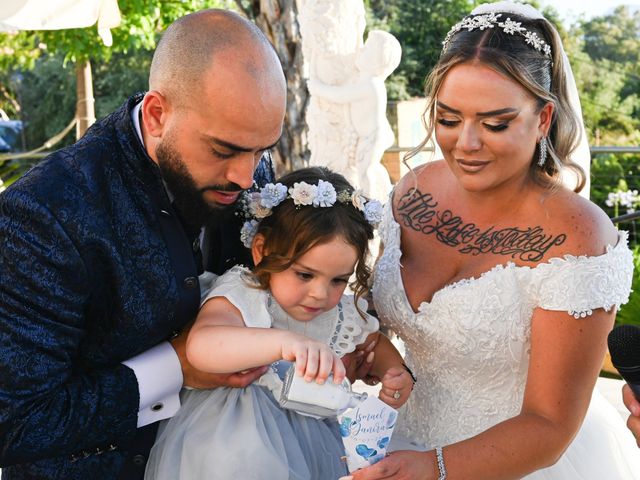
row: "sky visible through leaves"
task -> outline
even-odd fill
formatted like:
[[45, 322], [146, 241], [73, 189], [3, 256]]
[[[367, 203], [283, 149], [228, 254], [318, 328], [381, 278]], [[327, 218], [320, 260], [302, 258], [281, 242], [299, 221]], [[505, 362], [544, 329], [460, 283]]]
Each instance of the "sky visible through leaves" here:
[[627, 5], [640, 9], [640, 1], [634, 0], [609, 0], [605, 1], [599, 0], [559, 0], [555, 1], [549, 0], [542, 0], [541, 4], [551, 6], [557, 10], [567, 26], [577, 19], [583, 16], [587, 19], [596, 16], [606, 15], [614, 10], [616, 6]]

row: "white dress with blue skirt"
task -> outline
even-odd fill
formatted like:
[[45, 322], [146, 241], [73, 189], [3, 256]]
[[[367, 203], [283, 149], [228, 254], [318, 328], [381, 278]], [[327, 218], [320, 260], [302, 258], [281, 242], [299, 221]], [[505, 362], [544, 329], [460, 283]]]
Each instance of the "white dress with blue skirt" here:
[[[277, 400], [282, 386], [282, 362], [277, 362], [262, 378], [245, 388], [222, 387], [210, 390], [184, 389], [181, 394], [181, 408], [174, 417], [162, 422], [147, 465], [145, 480], [198, 480], [263, 479], [318, 480], [335, 479], [347, 474], [346, 464], [341, 458], [344, 452], [336, 420], [312, 418], [280, 407]], [[344, 295], [338, 306], [308, 322], [299, 322], [290, 318], [266, 291], [249, 286], [251, 279], [250, 272], [243, 267], [234, 267], [216, 280], [212, 289], [207, 293], [202, 302], [214, 297], [225, 297], [240, 311], [247, 327], [287, 329], [327, 343], [340, 357], [352, 351], [372, 333], [378, 330], [378, 321], [369, 315], [365, 321], [356, 310], [352, 296]], [[361, 300], [361, 309], [366, 312], [366, 302]]]

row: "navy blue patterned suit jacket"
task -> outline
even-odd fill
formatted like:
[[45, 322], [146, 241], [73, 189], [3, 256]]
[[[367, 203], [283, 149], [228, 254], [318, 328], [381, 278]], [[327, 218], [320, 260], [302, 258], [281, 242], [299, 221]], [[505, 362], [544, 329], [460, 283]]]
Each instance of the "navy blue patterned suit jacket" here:
[[[138, 445], [136, 424], [140, 397], [134, 372], [120, 363], [150, 348], [195, 318], [200, 298], [192, 243], [171, 207], [156, 164], [148, 157], [135, 132], [130, 112], [142, 95], [129, 99], [120, 109], [94, 125], [80, 141], [49, 156], [0, 195], [0, 463], [3, 479], [52, 479], [105, 480], [118, 478]], [[236, 221], [213, 227], [209, 268], [219, 273], [235, 263], [247, 263], [247, 252], [239, 242], [239, 226]], [[273, 179], [271, 162], [262, 161], [255, 176], [260, 185]], [[143, 470], [146, 459], [136, 454], [137, 463]]]

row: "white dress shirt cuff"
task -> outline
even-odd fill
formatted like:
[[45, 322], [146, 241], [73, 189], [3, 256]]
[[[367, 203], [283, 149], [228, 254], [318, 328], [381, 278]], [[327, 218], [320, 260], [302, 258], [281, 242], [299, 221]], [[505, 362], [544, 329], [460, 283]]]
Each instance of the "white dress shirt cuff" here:
[[177, 354], [169, 342], [162, 342], [156, 346], [122, 363], [133, 370], [137, 378], [140, 397], [138, 420], [137, 424], [138, 428], [171, 417], [176, 413], [180, 406], [179, 394], [183, 381], [182, 371]]

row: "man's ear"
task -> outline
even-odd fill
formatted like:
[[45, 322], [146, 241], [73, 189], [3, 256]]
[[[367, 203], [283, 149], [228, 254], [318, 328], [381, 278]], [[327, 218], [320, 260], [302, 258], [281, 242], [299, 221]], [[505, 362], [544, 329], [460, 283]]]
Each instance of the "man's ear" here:
[[161, 138], [162, 134], [167, 121], [169, 108], [166, 98], [159, 92], [154, 90], [151, 90], [145, 94], [142, 106], [142, 111], [143, 129], [146, 134], [156, 138]]
[[264, 255], [264, 246], [265, 240], [264, 235], [260, 234], [256, 234], [252, 243], [251, 252], [254, 265], [258, 265], [262, 259]]

